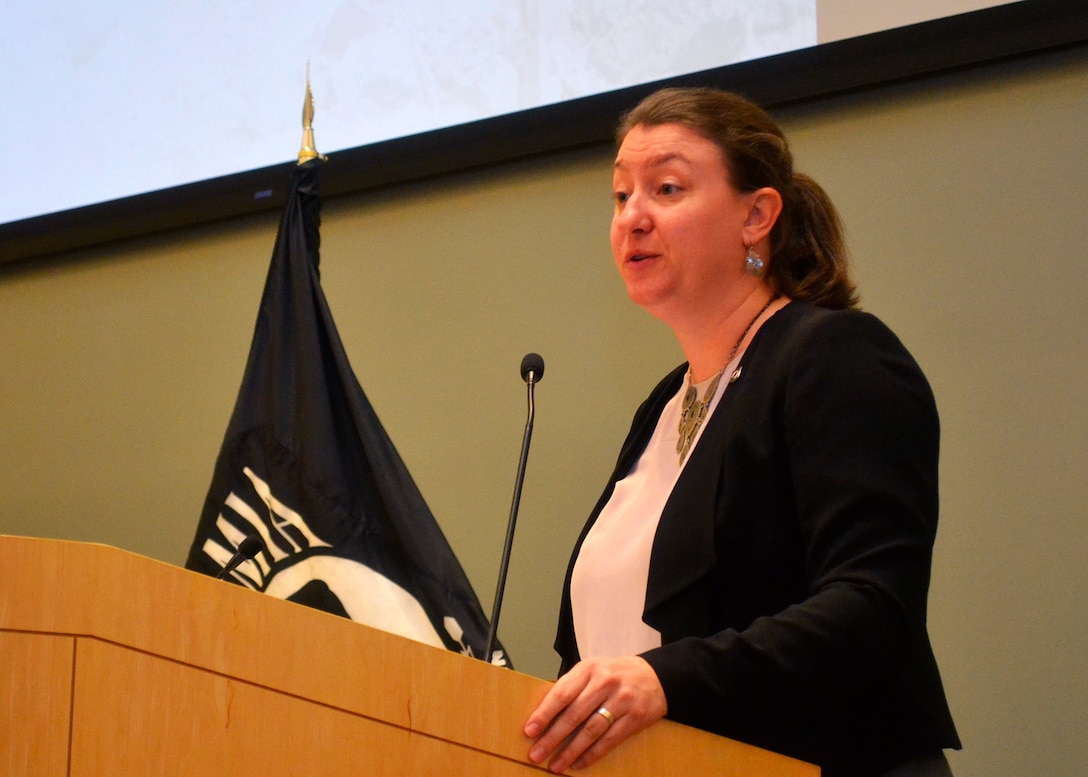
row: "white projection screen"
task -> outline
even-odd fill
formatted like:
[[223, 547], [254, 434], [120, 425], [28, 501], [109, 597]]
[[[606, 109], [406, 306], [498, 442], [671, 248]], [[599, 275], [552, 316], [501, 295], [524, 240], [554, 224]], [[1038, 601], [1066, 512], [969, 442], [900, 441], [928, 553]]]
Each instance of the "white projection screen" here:
[[[8, 0], [0, 33], [0, 80], [5, 108], [0, 128], [9, 185], [0, 190], [0, 262], [277, 206], [301, 137], [301, 110], [308, 70], [315, 99], [317, 147], [337, 160], [325, 173], [325, 194], [342, 193], [609, 139], [616, 116], [656, 84], [710, 83], [740, 90], [769, 107], [916, 73], [1068, 42], [1069, 26], [1052, 22], [1053, 10], [1077, 4], [1052, 0], [993, 3], [959, 0], [870, 3], [859, 0], [623, 0], [308, 0], [191, 0], [183, 4], [123, 0]], [[989, 43], [950, 53], [949, 41], [964, 36]], [[921, 64], [901, 55], [904, 44], [932, 60]], [[1023, 33], [1034, 8], [1038, 33]]]

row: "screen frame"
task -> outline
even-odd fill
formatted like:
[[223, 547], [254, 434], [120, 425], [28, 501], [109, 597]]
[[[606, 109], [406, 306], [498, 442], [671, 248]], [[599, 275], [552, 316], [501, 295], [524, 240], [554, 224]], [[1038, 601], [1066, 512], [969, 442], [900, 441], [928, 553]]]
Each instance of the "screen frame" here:
[[[336, 152], [323, 174], [323, 197], [368, 191], [531, 157], [611, 142], [618, 116], [651, 91], [666, 85], [703, 85], [735, 90], [769, 109], [1059, 49], [1083, 46], [1088, 37], [1088, 5], [1082, 0], [1026, 0], [847, 39], [651, 83]], [[263, 168], [0, 225], [0, 263], [29, 259], [283, 207], [293, 161]], [[320, 149], [320, 116], [315, 127]]]

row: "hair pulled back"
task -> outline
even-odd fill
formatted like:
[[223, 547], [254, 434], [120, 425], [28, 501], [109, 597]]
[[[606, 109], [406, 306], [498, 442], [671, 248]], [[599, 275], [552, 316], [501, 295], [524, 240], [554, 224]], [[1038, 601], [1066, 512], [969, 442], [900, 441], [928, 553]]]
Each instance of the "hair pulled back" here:
[[784, 207], [771, 233], [771, 255], [767, 264], [768, 279], [777, 291], [797, 300], [828, 308], [856, 308], [858, 295], [850, 275], [840, 216], [825, 191], [809, 176], [794, 172], [792, 154], [782, 130], [763, 109], [739, 95], [711, 88], [668, 88], [652, 93], [622, 118], [616, 135], [619, 145], [634, 126], [684, 125], [720, 147], [731, 184], [740, 192], [751, 192], [767, 186], [779, 191]]

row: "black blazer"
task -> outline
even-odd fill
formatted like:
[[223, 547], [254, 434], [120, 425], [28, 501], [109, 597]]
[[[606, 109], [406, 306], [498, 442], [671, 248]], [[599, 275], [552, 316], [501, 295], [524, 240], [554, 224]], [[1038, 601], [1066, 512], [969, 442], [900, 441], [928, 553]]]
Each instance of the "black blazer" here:
[[[937, 518], [938, 418], [931, 391], [917, 364], [891, 331], [872, 315], [853, 311], [829, 311], [793, 301], [761, 326], [743, 357], [740, 378], [728, 386], [664, 508], [652, 550], [644, 621], [661, 632], [663, 646], [643, 654], [662, 682], [671, 719], [819, 764], [827, 777], [875, 775], [912, 756], [959, 745], [926, 630], [927, 597]], [[617, 482], [633, 468], [651, 435], [664, 404], [680, 389], [686, 369], [684, 364], [664, 379], [638, 411], [614, 472], [579, 539], [571, 561]], [[579, 660], [570, 607], [568, 569], [556, 642], [564, 672]]]

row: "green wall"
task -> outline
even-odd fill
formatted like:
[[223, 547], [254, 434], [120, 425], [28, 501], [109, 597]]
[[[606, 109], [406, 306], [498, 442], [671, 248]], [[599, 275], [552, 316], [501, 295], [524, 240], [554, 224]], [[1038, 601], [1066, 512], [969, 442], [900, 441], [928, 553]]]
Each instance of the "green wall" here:
[[[794, 143], [798, 166], [823, 182], [844, 213], [865, 307], [888, 321], [914, 353], [932, 381], [943, 423], [942, 510], [931, 597], [931, 634], [966, 750], [951, 760], [959, 776], [1079, 774], [1088, 757], [1088, 631], [1086, 402], [1088, 391], [1088, 290], [1085, 127], [1088, 123], [1088, 57], [1082, 49], [838, 98], [777, 113]], [[578, 151], [324, 203], [322, 282], [357, 374], [490, 611], [524, 421], [525, 390], [517, 370], [523, 353], [536, 349], [547, 360], [502, 621], [502, 637], [520, 671], [551, 678], [558, 663], [549, 649], [568, 552], [611, 467], [633, 410], [660, 376], [682, 359], [669, 331], [626, 300], [608, 250], [611, 149]], [[185, 558], [239, 383], [277, 223], [275, 213], [0, 268], [0, 532], [105, 542], [180, 565]]]

